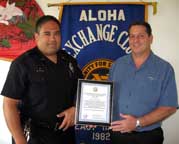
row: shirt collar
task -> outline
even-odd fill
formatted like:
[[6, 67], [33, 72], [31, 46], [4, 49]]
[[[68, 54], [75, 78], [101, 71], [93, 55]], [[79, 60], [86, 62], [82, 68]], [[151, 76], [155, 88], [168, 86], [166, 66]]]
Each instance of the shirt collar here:
[[[139, 69], [140, 69], [147, 65], [151, 63], [152, 60], [153, 62], [154, 54], [151, 50], [150, 54], [146, 60]], [[129, 58], [127, 62], [129, 64], [135, 66], [134, 61], [132, 57], [132, 54], [129, 54]]]
[[[52, 62], [40, 51], [40, 50], [36, 47], [35, 49], [39, 56], [41, 61], [51, 62], [50, 63]], [[60, 49], [57, 53], [57, 63], [59, 63], [59, 58], [60, 60], [59, 56], [61, 52], [61, 51]]]

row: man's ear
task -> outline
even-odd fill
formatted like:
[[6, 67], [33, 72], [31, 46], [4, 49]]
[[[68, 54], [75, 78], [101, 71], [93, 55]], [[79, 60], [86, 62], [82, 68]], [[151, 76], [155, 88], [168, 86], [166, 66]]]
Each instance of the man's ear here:
[[151, 45], [153, 42], [153, 35], [151, 33], [150, 40]]
[[38, 33], [36, 33], [35, 31], [34, 36], [35, 41], [37, 41], [39, 36]]

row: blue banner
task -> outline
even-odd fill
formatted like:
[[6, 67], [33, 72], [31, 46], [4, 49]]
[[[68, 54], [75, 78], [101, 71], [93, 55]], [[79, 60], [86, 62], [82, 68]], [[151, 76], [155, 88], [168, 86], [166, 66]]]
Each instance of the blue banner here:
[[[129, 39], [128, 36], [128, 28], [131, 23], [138, 20], [145, 20], [146, 5], [142, 4], [118, 4], [96, 4], [71, 5], [73, 4], [63, 6], [63, 11], [61, 21], [62, 43], [62, 49], [66, 50], [69, 54], [76, 58], [81, 69], [86, 79], [99, 80], [107, 80], [108, 76], [109, 69], [111, 66], [113, 61], [120, 57], [130, 53], [131, 50], [128, 44]], [[76, 132], [77, 144], [110, 144], [110, 134], [107, 127], [89, 128], [83, 125], [76, 125]]]

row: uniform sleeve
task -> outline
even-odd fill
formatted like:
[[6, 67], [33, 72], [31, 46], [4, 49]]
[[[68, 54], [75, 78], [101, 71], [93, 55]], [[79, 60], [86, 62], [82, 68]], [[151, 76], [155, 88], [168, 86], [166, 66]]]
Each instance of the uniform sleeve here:
[[20, 64], [16, 62], [12, 62], [12, 63], [9, 70], [5, 83], [2, 90], [1, 95], [16, 99], [21, 99], [25, 90], [25, 77], [24, 68]]
[[74, 84], [72, 92], [73, 97], [74, 95], [73, 106], [76, 106], [77, 92], [78, 79], [83, 79], [83, 75], [81, 70], [78, 65], [76, 60], [74, 60], [75, 70], [74, 78], [75, 76], [74, 80]]
[[77, 73], [76, 71], [78, 79], [83, 79], [84, 77], [81, 70], [77, 64], [77, 71], [76, 69]]
[[178, 100], [177, 91], [175, 78], [175, 74], [173, 69], [171, 65], [168, 65], [170, 66], [166, 69], [168, 70], [166, 73], [165, 77], [163, 81], [161, 93], [161, 97], [159, 102], [159, 106], [165, 106], [178, 107]]
[[78, 80], [79, 79], [83, 79], [84, 77], [80, 68], [78, 64], [76, 59], [73, 58], [73, 64], [75, 68], [74, 76], [75, 75], [74, 77]]

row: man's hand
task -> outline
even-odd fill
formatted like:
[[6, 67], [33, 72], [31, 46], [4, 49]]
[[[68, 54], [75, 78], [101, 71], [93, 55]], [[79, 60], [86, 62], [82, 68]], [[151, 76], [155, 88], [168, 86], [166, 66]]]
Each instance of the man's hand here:
[[75, 115], [75, 107], [71, 107], [62, 112], [57, 115], [57, 117], [62, 118], [60, 117], [64, 117], [63, 121], [59, 127], [59, 129], [63, 129], [63, 131], [67, 130], [69, 127], [74, 125]]
[[117, 121], [115, 121], [111, 123], [110, 129], [112, 129], [112, 131], [120, 131], [122, 133], [128, 133], [136, 129], [136, 120], [137, 120], [134, 116], [122, 114], [120, 114], [120, 118], [121, 117], [124, 119]]

